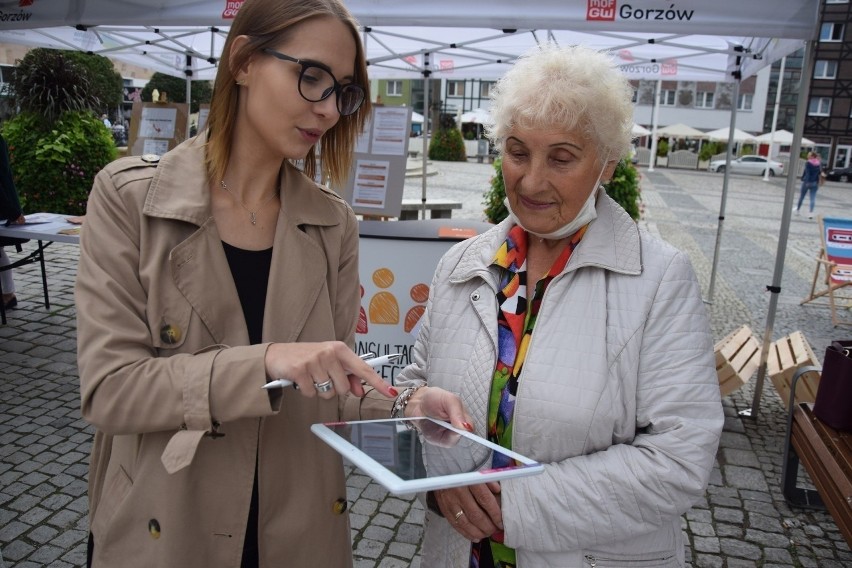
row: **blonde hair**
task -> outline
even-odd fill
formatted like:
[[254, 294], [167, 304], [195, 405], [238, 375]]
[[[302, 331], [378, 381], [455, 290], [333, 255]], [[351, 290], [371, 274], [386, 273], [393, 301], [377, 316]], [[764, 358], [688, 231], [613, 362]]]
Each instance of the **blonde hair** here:
[[[365, 100], [357, 112], [349, 116], [341, 116], [338, 122], [324, 135], [320, 145], [320, 159], [322, 171], [318, 173], [314, 146], [303, 159], [304, 171], [311, 179], [321, 172], [321, 180], [329, 179], [333, 186], [342, 187], [349, 176], [356, 138], [363, 129], [371, 110], [366, 60], [356, 21], [343, 4], [337, 0], [246, 0], [234, 20], [222, 52], [213, 90], [211, 105], [206, 127], [208, 132], [206, 154], [206, 168], [211, 181], [222, 179], [231, 153], [230, 145], [237, 113], [240, 88], [235, 81], [235, 73], [254, 55], [287, 39], [294, 28], [306, 20], [317, 17], [335, 17], [349, 28], [356, 45], [354, 81], [365, 89]], [[237, 51], [232, 52], [234, 39], [244, 34], [250, 39]], [[301, 96], [294, 91], [293, 96]]]
[[560, 47], [549, 43], [535, 48], [520, 57], [510, 69], [497, 83], [491, 94], [492, 105], [490, 111], [492, 123], [486, 126], [486, 132], [501, 153], [508, 132], [515, 126], [526, 128], [562, 128], [566, 130], [581, 129], [587, 139], [596, 145], [601, 161], [618, 160], [627, 155], [631, 148], [633, 117], [632, 88], [626, 78], [615, 66], [611, 58], [607, 55], [583, 46]]

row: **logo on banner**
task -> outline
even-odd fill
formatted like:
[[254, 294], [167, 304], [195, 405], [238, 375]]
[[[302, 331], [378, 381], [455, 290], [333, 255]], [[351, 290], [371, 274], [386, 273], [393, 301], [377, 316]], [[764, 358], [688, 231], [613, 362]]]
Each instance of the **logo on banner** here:
[[677, 59], [670, 59], [662, 62], [661, 65], [661, 75], [677, 75], [678, 69]]
[[622, 60], [627, 62], [631, 62], [636, 61], [632, 54], [630, 50], [626, 49], [622, 49], [617, 52], [617, 56]]
[[439, 68], [441, 71], [452, 72], [454, 69], [454, 61], [450, 59], [448, 60], [439, 60]]
[[586, 19], [590, 21], [614, 21], [616, 14], [616, 0], [587, 0], [587, 12]]
[[414, 55], [410, 55], [403, 58], [405, 62], [406, 62], [414, 66], [416, 66], [418, 62], [416, 56]]
[[246, 0], [227, 0], [225, 3], [225, 7], [222, 13], [222, 19], [234, 19], [239, 10], [245, 1]]
[[680, 9], [672, 2], [665, 2], [658, 8], [635, 7], [628, 3], [622, 3], [620, 9], [616, 0], [587, 0], [587, 6], [586, 21], [595, 21], [635, 20], [646, 21], [690, 21], [695, 14], [695, 10]]
[[19, 7], [23, 8], [24, 7], [32, 6], [34, 4], [34, 0], [19, 0]]

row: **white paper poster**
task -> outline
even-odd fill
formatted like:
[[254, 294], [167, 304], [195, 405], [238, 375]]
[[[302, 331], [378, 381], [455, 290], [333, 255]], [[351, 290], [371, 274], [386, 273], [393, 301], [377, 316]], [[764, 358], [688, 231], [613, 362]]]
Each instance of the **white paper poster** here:
[[372, 153], [383, 155], [405, 155], [406, 146], [409, 136], [409, 109], [405, 107], [375, 107], [373, 115], [373, 126]]
[[140, 125], [139, 138], [156, 138], [169, 139], [174, 138], [177, 115], [177, 109], [173, 108], [165, 108], [143, 107]]
[[155, 154], [161, 156], [167, 152], [169, 148], [169, 140], [161, 140], [148, 138], [143, 140], [143, 145], [142, 154]]
[[368, 160], [358, 160], [356, 164], [352, 204], [354, 206], [380, 209], [385, 207], [390, 169], [390, 163], [386, 161]]

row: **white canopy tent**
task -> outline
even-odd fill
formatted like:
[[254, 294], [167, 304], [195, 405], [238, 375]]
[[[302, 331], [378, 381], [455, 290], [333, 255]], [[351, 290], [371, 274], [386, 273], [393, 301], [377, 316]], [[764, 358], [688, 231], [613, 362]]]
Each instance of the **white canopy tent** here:
[[[738, 81], [805, 45], [807, 46], [800, 93], [808, 93], [820, 0], [720, 0], [682, 5], [656, 1], [643, 2], [640, 6], [612, 1], [566, 2], [562, 0], [530, 0], [520, 10], [516, 0], [489, 0], [486, 7], [474, 0], [343, 0], [362, 25], [371, 78], [437, 77], [486, 79], [500, 77], [519, 55], [542, 41], [555, 41], [562, 45], [582, 44], [612, 53], [623, 72], [631, 78], [678, 81], [733, 81], [736, 101]], [[191, 79], [212, 78], [227, 28], [242, 2], [238, 0], [54, 0], [29, 3], [0, 0], [0, 42], [91, 51]], [[789, 176], [766, 332], [753, 410], [759, 401], [781, 279], [795, 181]], [[806, 100], [800, 98], [792, 146], [798, 146], [803, 131]], [[717, 252], [724, 215], [728, 167], [723, 184]], [[732, 111], [730, 129], [735, 129], [736, 111]], [[796, 166], [797, 154], [791, 155], [791, 169]]]
[[[755, 137], [755, 141], [762, 143], [770, 143], [782, 145], [793, 145], [794, 136], [792, 132], [782, 129], [772, 132], [768, 132]], [[800, 147], [813, 147], [816, 143], [806, 138], [802, 137], [800, 140]]]
[[668, 138], [685, 139], [705, 139], [706, 137], [705, 133], [699, 130], [682, 123], [678, 123], [655, 130], [655, 136]]
[[756, 141], [756, 137], [744, 131], [735, 128], [732, 136], [730, 127], [726, 127], [704, 133], [707, 139], [711, 141], [722, 141], [727, 142], [732, 141], [737, 143], [750, 142]]

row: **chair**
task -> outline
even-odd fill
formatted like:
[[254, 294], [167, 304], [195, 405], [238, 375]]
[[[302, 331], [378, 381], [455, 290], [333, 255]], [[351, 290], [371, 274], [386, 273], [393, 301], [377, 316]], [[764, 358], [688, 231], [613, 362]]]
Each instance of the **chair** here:
[[[0, 272], [6, 271], [37, 262], [41, 264], [42, 280], [45, 302], [45, 307], [49, 310], [49, 301], [45, 268], [44, 253], [44, 247], [39, 241], [39, 247], [25, 256], [13, 261], [8, 265], [0, 268]], [[0, 246], [14, 246], [16, 251], [19, 253], [23, 252], [22, 244], [29, 242], [29, 239], [10, 237], [0, 237]], [[7, 322], [5, 304], [0, 300], [0, 321], [4, 326]], [[3, 292], [2, 287], [2, 283], [0, 283], [0, 297]]]
[[[836, 326], [841, 325], [852, 325], [852, 319], [842, 318], [839, 314], [843, 308], [849, 308], [852, 297], [844, 289], [852, 283], [852, 219], [818, 216], [821, 244], [811, 288], [809, 295], [800, 302], [800, 306], [826, 296], [831, 310], [832, 324]], [[825, 274], [820, 277], [821, 269]]]

